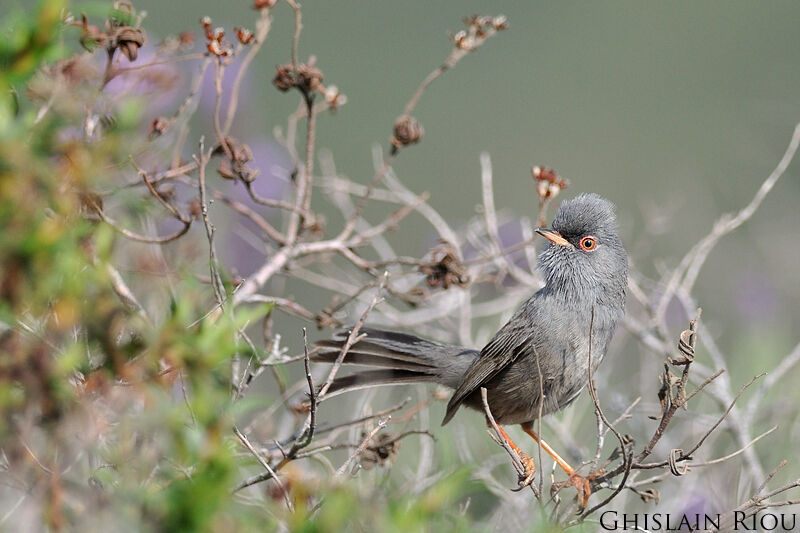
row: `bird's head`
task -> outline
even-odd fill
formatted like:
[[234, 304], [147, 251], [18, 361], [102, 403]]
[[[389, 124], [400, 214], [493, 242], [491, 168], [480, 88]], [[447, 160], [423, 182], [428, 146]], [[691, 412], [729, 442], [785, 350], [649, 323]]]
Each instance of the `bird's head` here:
[[536, 231], [549, 242], [539, 255], [539, 267], [543, 272], [548, 290], [565, 291], [572, 297], [580, 298], [585, 296], [598, 299], [623, 297], [627, 283], [627, 255], [619, 236], [613, 203], [595, 194], [582, 194], [561, 204], [552, 223], [552, 228], [540, 228]]

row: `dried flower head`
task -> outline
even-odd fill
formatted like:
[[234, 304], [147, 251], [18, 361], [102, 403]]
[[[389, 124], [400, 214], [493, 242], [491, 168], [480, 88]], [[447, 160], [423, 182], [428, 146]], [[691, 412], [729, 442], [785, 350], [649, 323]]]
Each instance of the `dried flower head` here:
[[467, 286], [469, 282], [469, 278], [468, 271], [458, 256], [455, 247], [449, 242], [442, 240], [438, 246], [431, 250], [432, 258], [430, 262], [421, 264], [419, 269], [421, 273], [425, 275], [427, 284], [432, 288], [441, 286], [445, 290], [454, 285], [461, 287]]
[[[398, 435], [392, 432], [383, 432], [371, 439], [361, 457], [361, 466], [365, 469], [370, 469], [376, 466], [382, 466], [392, 461], [397, 454], [399, 445]], [[362, 433], [362, 440], [368, 436], [364, 433]]]
[[254, 41], [255, 37], [253, 33], [249, 29], [235, 27], [234, 30], [236, 34], [237, 38], [241, 44], [245, 45], [249, 44]]
[[168, 119], [162, 117], [158, 117], [152, 121], [148, 135], [152, 139], [161, 136], [165, 132], [169, 125]]
[[182, 31], [178, 36], [179, 43], [183, 47], [190, 47], [194, 44], [195, 36], [192, 32], [188, 31]]
[[337, 112], [339, 105], [344, 105], [347, 101], [347, 97], [339, 91], [338, 87], [334, 85], [330, 85], [330, 86], [323, 88], [322, 91], [325, 101], [332, 112]]
[[457, 48], [465, 50], [471, 50], [475, 48], [476, 43], [476, 39], [474, 35], [469, 35], [466, 31], [462, 30], [453, 35], [452, 40]]
[[505, 15], [499, 15], [493, 18], [491, 23], [494, 29], [498, 31], [502, 31], [508, 29], [507, 19]]
[[214, 148], [211, 155], [226, 155], [230, 154], [228, 158], [222, 160], [218, 169], [219, 175], [225, 179], [235, 180], [240, 179], [247, 183], [252, 183], [256, 178], [259, 170], [250, 168], [247, 163], [253, 160], [252, 152], [249, 146], [231, 137], [225, 137], [225, 146], [221, 143]]
[[307, 96], [321, 85], [323, 78], [322, 72], [313, 65], [313, 58], [306, 63], [296, 65], [289, 63], [278, 66], [276, 72], [273, 83], [280, 91], [285, 92], [295, 87]]
[[212, 19], [208, 16], [204, 16], [199, 21], [205, 31], [206, 36], [209, 40], [213, 38], [212, 29]]
[[273, 7], [277, 2], [277, 0], [254, 0], [253, 9], [259, 10]]
[[534, 166], [531, 171], [533, 179], [535, 180], [537, 188], [537, 193], [541, 200], [550, 199], [558, 195], [560, 191], [568, 186], [568, 180], [561, 178], [552, 168], [546, 167]]
[[394, 133], [390, 140], [393, 146], [397, 149], [419, 142], [424, 134], [424, 129], [414, 117], [407, 115], [403, 115], [398, 117], [394, 124]]
[[508, 26], [506, 17], [502, 14], [495, 17], [474, 15], [463, 19], [467, 29], [450, 36], [450, 38], [458, 49], [467, 51], [471, 51], [475, 49], [479, 46], [495, 32], [505, 30]]
[[210, 54], [215, 55], [219, 57], [225, 57], [229, 56], [232, 52], [232, 47], [228, 42], [215, 39], [211, 39], [207, 45], [207, 49]]

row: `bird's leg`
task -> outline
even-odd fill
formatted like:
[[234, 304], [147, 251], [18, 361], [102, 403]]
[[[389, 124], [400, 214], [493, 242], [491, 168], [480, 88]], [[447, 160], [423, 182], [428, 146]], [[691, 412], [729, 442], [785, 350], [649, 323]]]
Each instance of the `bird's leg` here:
[[548, 453], [565, 472], [569, 477], [569, 482], [575, 487], [578, 492], [578, 497], [581, 507], [585, 508], [591, 494], [591, 486], [590, 481], [593, 476], [582, 476], [571, 466], [548, 444], [533, 431], [533, 427], [531, 423], [521, 424], [524, 431], [536, 441], [546, 453]]
[[532, 458], [519, 448], [499, 424], [497, 428], [501, 436], [510, 446], [519, 457], [524, 470], [519, 479], [519, 489], [514, 490], [518, 490], [528, 486], [532, 483], [535, 473], [535, 464]]

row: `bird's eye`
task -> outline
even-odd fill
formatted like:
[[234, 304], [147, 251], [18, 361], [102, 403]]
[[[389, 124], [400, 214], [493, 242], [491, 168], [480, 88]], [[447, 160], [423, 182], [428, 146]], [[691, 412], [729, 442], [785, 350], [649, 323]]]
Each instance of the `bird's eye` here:
[[581, 249], [585, 251], [593, 251], [596, 247], [596, 239], [593, 237], [583, 237], [579, 243]]

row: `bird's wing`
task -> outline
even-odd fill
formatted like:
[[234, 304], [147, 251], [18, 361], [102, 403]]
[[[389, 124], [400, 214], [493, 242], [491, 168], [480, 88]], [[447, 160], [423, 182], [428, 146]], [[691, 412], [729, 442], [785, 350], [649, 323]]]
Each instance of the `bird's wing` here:
[[468, 369], [449, 401], [442, 425], [449, 422], [465, 399], [514, 361], [523, 353], [531, 341], [532, 330], [526, 321], [512, 319], [502, 327], [482, 350], [480, 354]]

